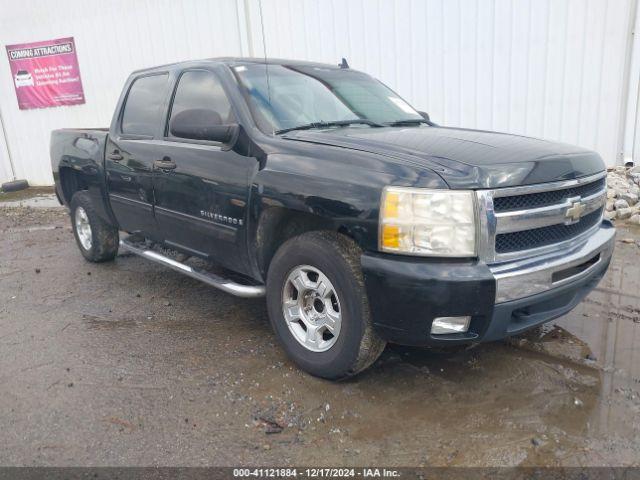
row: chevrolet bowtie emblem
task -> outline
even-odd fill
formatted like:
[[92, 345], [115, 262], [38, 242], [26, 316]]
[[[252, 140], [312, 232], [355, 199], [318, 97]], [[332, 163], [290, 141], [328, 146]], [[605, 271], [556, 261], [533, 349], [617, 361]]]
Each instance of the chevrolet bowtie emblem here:
[[586, 205], [578, 198], [577, 200], [570, 200], [571, 205], [566, 211], [565, 216], [568, 224], [578, 222], [581, 217], [586, 209]]

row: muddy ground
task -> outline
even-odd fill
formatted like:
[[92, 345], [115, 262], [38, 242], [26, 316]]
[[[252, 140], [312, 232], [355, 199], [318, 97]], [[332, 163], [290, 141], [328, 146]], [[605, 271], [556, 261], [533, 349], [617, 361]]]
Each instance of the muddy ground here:
[[99, 265], [86, 263], [77, 250], [66, 213], [63, 209], [0, 207], [0, 465], [305, 465], [309, 466], [538, 465], [640, 465], [640, 230], [620, 230], [613, 264], [598, 288], [570, 314], [522, 339], [445, 352], [389, 347], [374, 367], [351, 381], [335, 384], [308, 376], [295, 368], [279, 349], [270, 330], [263, 300], [237, 299], [137, 257], [121, 254], [115, 262]]

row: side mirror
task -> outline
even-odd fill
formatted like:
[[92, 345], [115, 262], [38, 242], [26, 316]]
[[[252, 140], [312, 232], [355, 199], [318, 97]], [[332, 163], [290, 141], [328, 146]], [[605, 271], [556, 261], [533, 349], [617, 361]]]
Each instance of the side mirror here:
[[201, 109], [189, 109], [181, 112], [174, 116], [171, 120], [169, 129], [172, 136], [189, 139], [212, 141], [223, 143], [230, 143], [236, 136], [239, 127], [235, 124], [222, 124], [222, 120], [219, 114], [215, 110]]
[[429, 122], [431, 122], [430, 118], [428, 113], [423, 111], [418, 111], [418, 112], [423, 118]]

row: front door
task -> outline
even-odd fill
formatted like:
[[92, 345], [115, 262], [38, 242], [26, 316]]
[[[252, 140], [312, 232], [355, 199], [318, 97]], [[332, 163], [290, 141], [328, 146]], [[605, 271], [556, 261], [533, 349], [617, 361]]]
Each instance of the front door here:
[[[213, 142], [200, 141], [173, 137], [168, 129], [166, 138], [157, 144], [164, 154], [154, 172], [155, 214], [162, 237], [166, 244], [209, 258], [222, 265], [238, 270], [244, 266], [246, 254], [245, 241], [249, 170], [256, 165], [255, 159], [246, 157]], [[172, 117], [188, 109], [203, 109], [216, 112], [221, 124], [237, 123], [229, 101], [217, 76], [210, 70], [186, 70], [179, 78], [169, 114], [169, 126]], [[170, 168], [161, 168], [164, 163]]]
[[168, 82], [168, 73], [140, 77], [134, 80], [129, 89], [126, 101], [123, 108], [121, 123], [107, 143], [105, 154], [105, 165], [110, 204], [121, 229], [130, 232], [141, 232], [153, 238], [158, 234], [153, 212], [154, 195], [153, 188], [153, 163], [157, 156], [158, 146], [154, 139], [160, 127], [162, 111], [167, 94]]

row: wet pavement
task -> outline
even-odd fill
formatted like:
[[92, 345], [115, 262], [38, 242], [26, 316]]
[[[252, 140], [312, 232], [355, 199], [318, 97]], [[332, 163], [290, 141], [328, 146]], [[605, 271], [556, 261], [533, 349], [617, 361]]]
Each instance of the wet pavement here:
[[235, 298], [132, 255], [121, 255], [112, 263], [97, 265], [86, 263], [77, 250], [65, 211], [40, 208], [0, 208], [0, 465], [239, 465], [386, 466], [640, 465], [640, 230], [620, 229], [612, 267], [597, 289], [574, 311], [542, 329], [510, 341], [440, 352], [390, 346], [372, 368], [349, 382], [333, 383], [313, 378], [296, 369], [277, 346], [269, 327], [264, 301]]
[[8, 193], [0, 192], [0, 205], [7, 207], [20, 207], [43, 208], [62, 208], [54, 192], [53, 187], [34, 187], [20, 191]]

